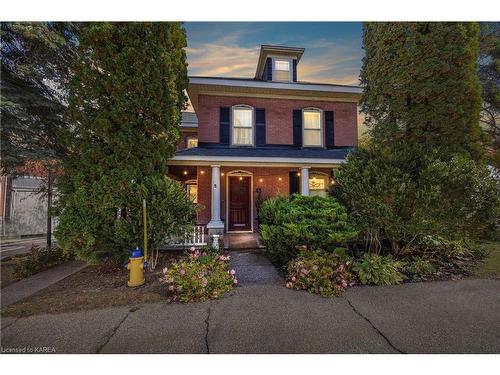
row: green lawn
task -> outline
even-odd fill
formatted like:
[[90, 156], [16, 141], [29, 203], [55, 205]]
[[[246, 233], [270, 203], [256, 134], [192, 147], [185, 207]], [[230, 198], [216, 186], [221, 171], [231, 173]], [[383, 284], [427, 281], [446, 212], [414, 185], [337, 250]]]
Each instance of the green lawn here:
[[475, 272], [475, 276], [479, 277], [488, 278], [500, 278], [500, 242], [486, 242], [480, 245], [480, 246], [486, 250], [487, 254], [483, 262], [480, 264]]

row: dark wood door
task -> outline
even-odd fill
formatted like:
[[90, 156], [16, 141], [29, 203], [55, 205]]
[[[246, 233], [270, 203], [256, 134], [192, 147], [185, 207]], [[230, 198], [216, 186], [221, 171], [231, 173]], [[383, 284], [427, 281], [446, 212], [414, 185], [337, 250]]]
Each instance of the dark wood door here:
[[250, 202], [251, 182], [250, 177], [242, 176], [229, 176], [229, 198], [228, 196], [229, 203], [229, 216], [228, 229], [231, 231], [246, 231], [251, 230], [251, 209]]

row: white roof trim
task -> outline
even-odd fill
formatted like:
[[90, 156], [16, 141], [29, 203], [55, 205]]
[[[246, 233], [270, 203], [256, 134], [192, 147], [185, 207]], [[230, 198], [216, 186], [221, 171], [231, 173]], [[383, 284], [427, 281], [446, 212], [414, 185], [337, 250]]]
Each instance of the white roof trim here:
[[219, 162], [253, 163], [266, 164], [282, 163], [289, 164], [299, 164], [303, 165], [308, 164], [325, 164], [325, 165], [345, 163], [345, 159], [336, 159], [314, 158], [296, 158], [274, 157], [246, 157], [224, 156], [208, 156], [186, 155], [177, 155], [170, 159], [172, 161], [187, 161], [210, 162], [212, 163]]
[[265, 88], [291, 90], [314, 91], [329, 92], [362, 94], [363, 90], [361, 87], [355, 86], [343, 86], [331, 84], [297, 83], [285, 83], [264, 81], [252, 80], [241, 80], [226, 78], [227, 79], [222, 78], [194, 77], [189, 77], [189, 84], [211, 85], [256, 88]]

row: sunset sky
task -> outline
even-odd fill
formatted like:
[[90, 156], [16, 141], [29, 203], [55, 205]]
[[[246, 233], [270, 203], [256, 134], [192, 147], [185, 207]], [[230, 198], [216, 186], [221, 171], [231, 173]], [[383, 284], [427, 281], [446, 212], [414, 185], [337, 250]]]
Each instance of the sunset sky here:
[[274, 44], [306, 48], [305, 52], [298, 67], [299, 80], [305, 81], [344, 84], [358, 84], [358, 79], [363, 53], [362, 46], [362, 24], [351, 22], [249, 22], [242, 23], [232, 22], [186, 22], [185, 27], [187, 32], [188, 44], [187, 52], [190, 75], [230, 77], [244, 77], [253, 78], [258, 58], [260, 44]]

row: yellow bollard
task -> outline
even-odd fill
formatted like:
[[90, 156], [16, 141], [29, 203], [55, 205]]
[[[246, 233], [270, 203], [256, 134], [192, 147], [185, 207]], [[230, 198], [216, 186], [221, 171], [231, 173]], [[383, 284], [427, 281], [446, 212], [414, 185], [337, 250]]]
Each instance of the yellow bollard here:
[[129, 287], [136, 287], [144, 284], [145, 280], [144, 275], [144, 256], [138, 257], [129, 257], [129, 263], [127, 264], [127, 268], [130, 272], [128, 284]]

